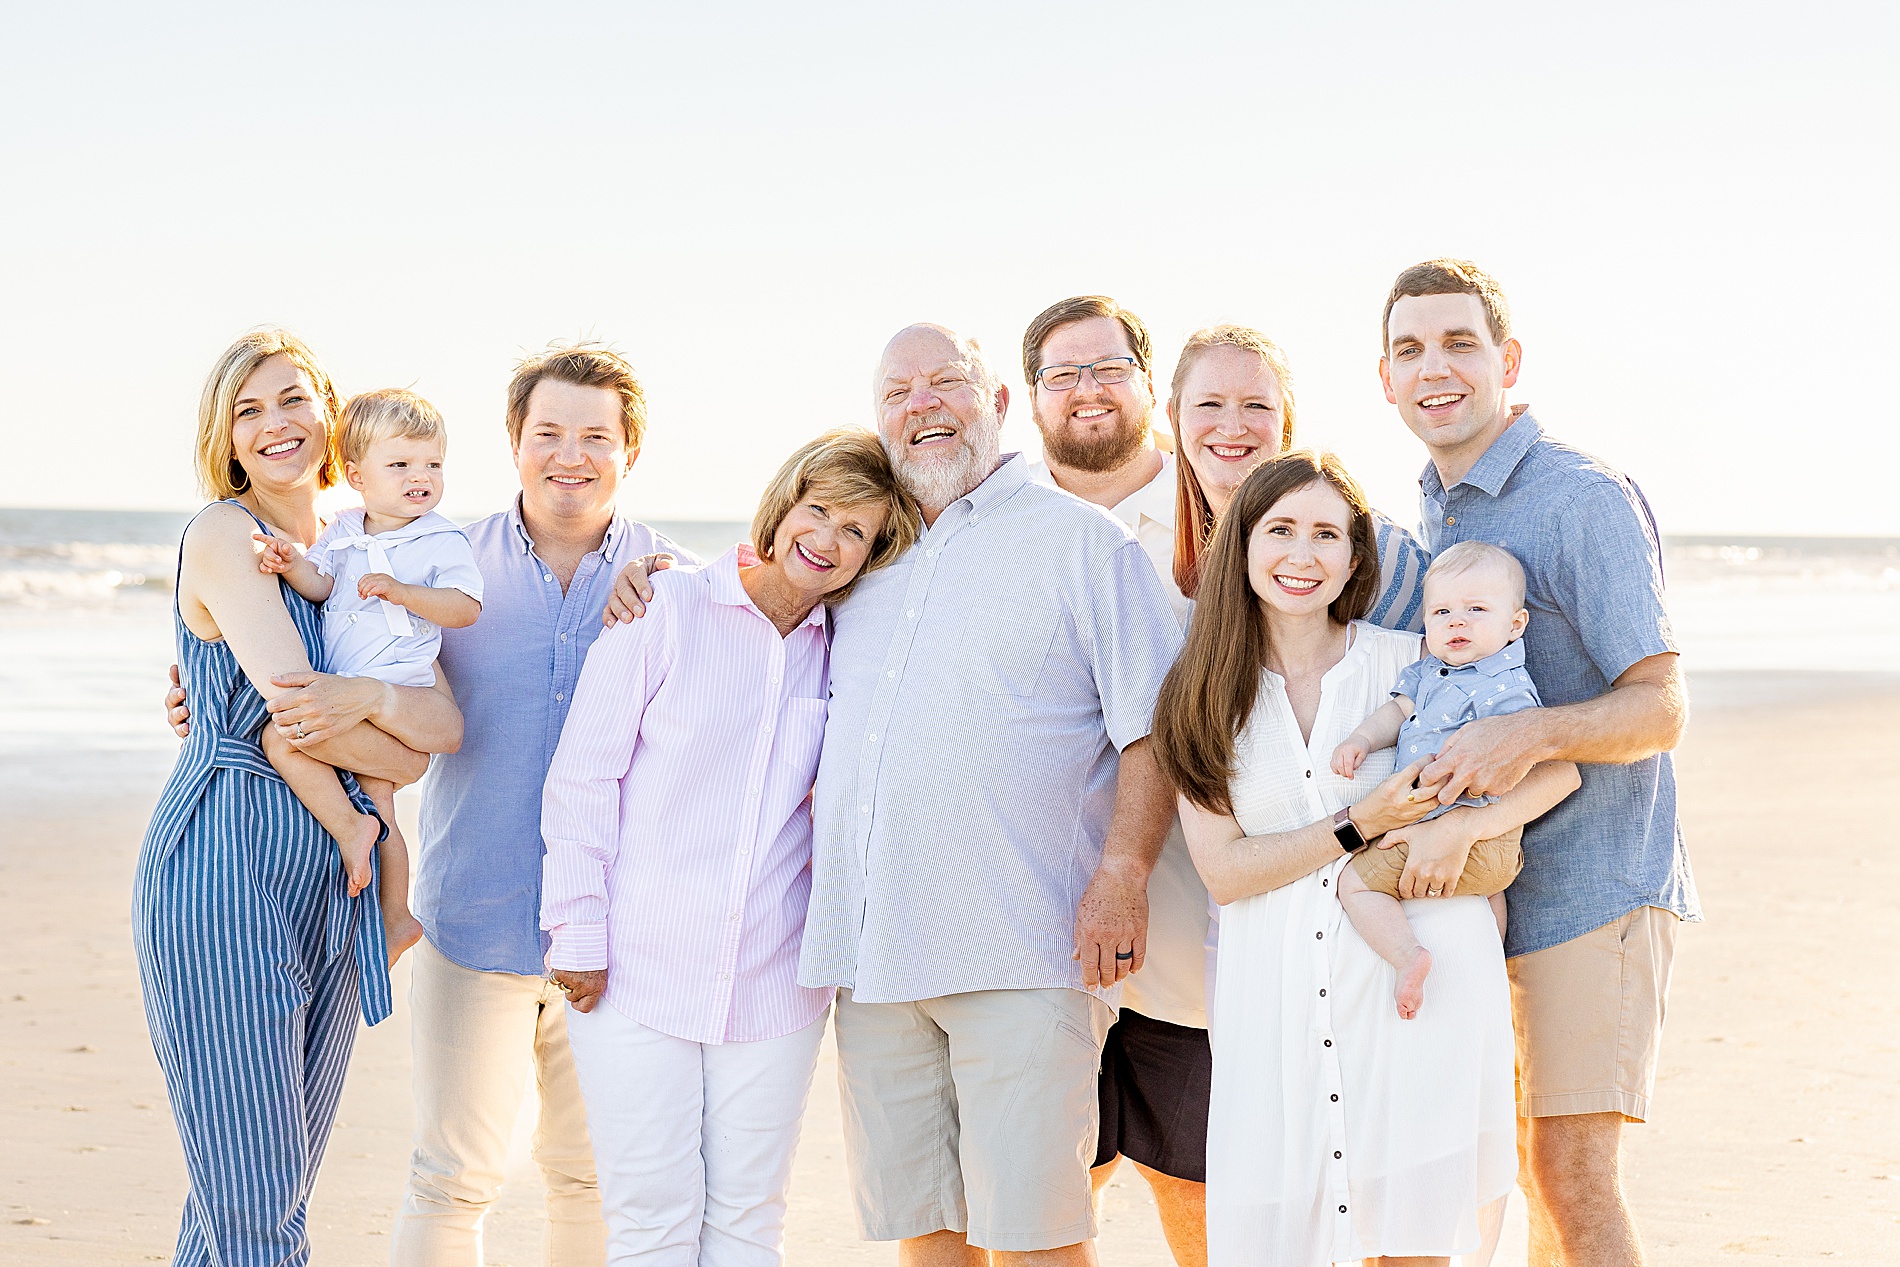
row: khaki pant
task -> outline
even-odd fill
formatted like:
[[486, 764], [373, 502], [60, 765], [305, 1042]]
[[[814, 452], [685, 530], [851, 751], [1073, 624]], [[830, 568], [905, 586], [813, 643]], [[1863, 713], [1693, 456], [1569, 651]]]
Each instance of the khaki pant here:
[[[1468, 854], [1464, 868], [1451, 890], [1439, 896], [1491, 896], [1502, 892], [1515, 880], [1523, 865], [1521, 846], [1522, 830], [1519, 826], [1499, 836], [1476, 842]], [[1403, 872], [1408, 853], [1407, 845], [1402, 842], [1389, 849], [1365, 848], [1355, 853], [1351, 865], [1369, 890], [1397, 897], [1397, 885]]]
[[426, 938], [412, 951], [411, 1010], [416, 1137], [407, 1189], [392, 1235], [391, 1260], [394, 1267], [480, 1267], [482, 1219], [499, 1194], [511, 1135], [532, 1071], [540, 1094], [540, 1113], [531, 1148], [547, 1187], [547, 1227], [543, 1260], [551, 1267], [592, 1267], [605, 1262], [605, 1232], [582, 1099], [567, 1036], [565, 995], [543, 978], [469, 970], [444, 957]]

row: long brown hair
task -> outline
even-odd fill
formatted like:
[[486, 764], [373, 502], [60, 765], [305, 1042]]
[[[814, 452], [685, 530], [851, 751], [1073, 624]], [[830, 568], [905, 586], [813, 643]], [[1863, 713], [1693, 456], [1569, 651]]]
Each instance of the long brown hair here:
[[1185, 343], [1177, 359], [1170, 383], [1169, 415], [1172, 424], [1177, 474], [1177, 510], [1173, 575], [1183, 596], [1195, 598], [1202, 556], [1207, 551], [1215, 526], [1215, 514], [1185, 455], [1180, 424], [1186, 381], [1192, 367], [1205, 353], [1216, 347], [1231, 347], [1256, 354], [1275, 377], [1282, 395], [1282, 431], [1278, 452], [1289, 452], [1294, 444], [1296, 409], [1293, 379], [1284, 351], [1263, 333], [1253, 328], [1225, 323], [1196, 331]]
[[1321, 481], [1331, 486], [1347, 502], [1353, 572], [1328, 609], [1331, 619], [1342, 624], [1365, 615], [1377, 591], [1380, 577], [1374, 524], [1364, 493], [1335, 455], [1298, 451], [1267, 460], [1243, 480], [1220, 519], [1204, 559], [1201, 588], [1182, 652], [1164, 680], [1155, 709], [1152, 732], [1161, 769], [1188, 801], [1212, 813], [1232, 813], [1229, 782], [1234, 772], [1235, 741], [1252, 713], [1262, 673], [1270, 654], [1266, 619], [1248, 576], [1248, 544], [1256, 524], [1287, 496]]

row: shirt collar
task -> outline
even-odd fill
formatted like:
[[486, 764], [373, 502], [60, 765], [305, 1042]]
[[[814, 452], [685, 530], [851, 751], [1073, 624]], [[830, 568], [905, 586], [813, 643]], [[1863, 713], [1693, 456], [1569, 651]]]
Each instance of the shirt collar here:
[[[598, 551], [608, 563], [616, 562], [616, 556], [621, 543], [627, 535], [625, 518], [616, 511], [609, 525], [602, 543]], [[522, 496], [519, 492], [510, 507], [509, 520], [520, 546], [520, 552], [525, 555], [533, 554], [534, 544], [525, 527], [521, 512]]]
[[1445, 666], [1455, 673], [1469, 671], [1485, 677], [1495, 677], [1524, 666], [1525, 658], [1522, 636], [1509, 642], [1498, 651], [1477, 661], [1458, 666]]
[[[1161, 451], [1162, 467], [1154, 478], [1112, 508], [1112, 513], [1137, 532], [1144, 517], [1172, 532], [1175, 519], [1177, 491], [1175, 484], [1173, 455]], [[1028, 481], [1051, 487], [1059, 487], [1045, 459], [1027, 461], [1026, 470]]]
[[976, 488], [959, 500], [969, 505], [972, 520], [993, 510], [1029, 482], [1028, 462], [1020, 452], [1002, 455], [1001, 465]]
[[[748, 608], [769, 621], [757, 607], [745, 589], [739, 573], [741, 566], [751, 566], [760, 562], [747, 542], [734, 546], [702, 570], [708, 581], [713, 601], [728, 606]], [[826, 605], [821, 602], [814, 606], [801, 623], [800, 627], [825, 625]]]
[[[1520, 406], [1516, 417], [1483, 454], [1458, 484], [1476, 487], [1491, 497], [1499, 496], [1507, 480], [1542, 435], [1541, 428], [1532, 415], [1528, 406]], [[1420, 478], [1420, 486], [1426, 495], [1436, 497], [1446, 492], [1435, 464], [1428, 462]]]

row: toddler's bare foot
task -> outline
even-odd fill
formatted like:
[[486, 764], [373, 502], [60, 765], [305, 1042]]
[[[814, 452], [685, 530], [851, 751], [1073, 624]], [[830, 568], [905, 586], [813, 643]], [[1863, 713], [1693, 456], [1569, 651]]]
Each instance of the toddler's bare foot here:
[[358, 821], [353, 837], [337, 837], [347, 881], [347, 893], [352, 897], [358, 895], [368, 884], [373, 874], [372, 857], [374, 848], [381, 833], [381, 823], [375, 815], [364, 814], [358, 816]]
[[1398, 1012], [1402, 1019], [1413, 1019], [1422, 1004], [1423, 986], [1431, 968], [1432, 958], [1429, 952], [1419, 946], [1406, 966], [1399, 968], [1395, 996]]
[[400, 956], [420, 941], [424, 931], [418, 920], [405, 909], [398, 918], [385, 917], [386, 945], [389, 966], [393, 968]]

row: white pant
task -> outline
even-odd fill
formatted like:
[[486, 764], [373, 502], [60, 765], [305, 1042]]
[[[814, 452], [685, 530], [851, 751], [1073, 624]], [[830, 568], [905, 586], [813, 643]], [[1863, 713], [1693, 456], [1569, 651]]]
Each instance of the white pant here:
[[567, 1035], [565, 995], [543, 978], [472, 970], [446, 959], [425, 937], [412, 951], [411, 1008], [416, 1139], [408, 1184], [392, 1235], [391, 1260], [395, 1267], [479, 1267], [483, 1260], [481, 1225], [502, 1184], [511, 1134], [532, 1072], [539, 1088], [540, 1113], [531, 1148], [547, 1187], [547, 1227], [542, 1260], [551, 1267], [594, 1267], [604, 1261], [605, 1238], [583, 1106]]
[[786, 1194], [804, 1107], [809, 1093], [826, 1016], [787, 1036], [758, 1041], [702, 1044], [666, 1035], [630, 1019], [603, 1002], [588, 1014], [568, 1009], [568, 1026], [597, 1164], [610, 1263], [676, 1264], [680, 1267], [756, 1267], [781, 1263]]

